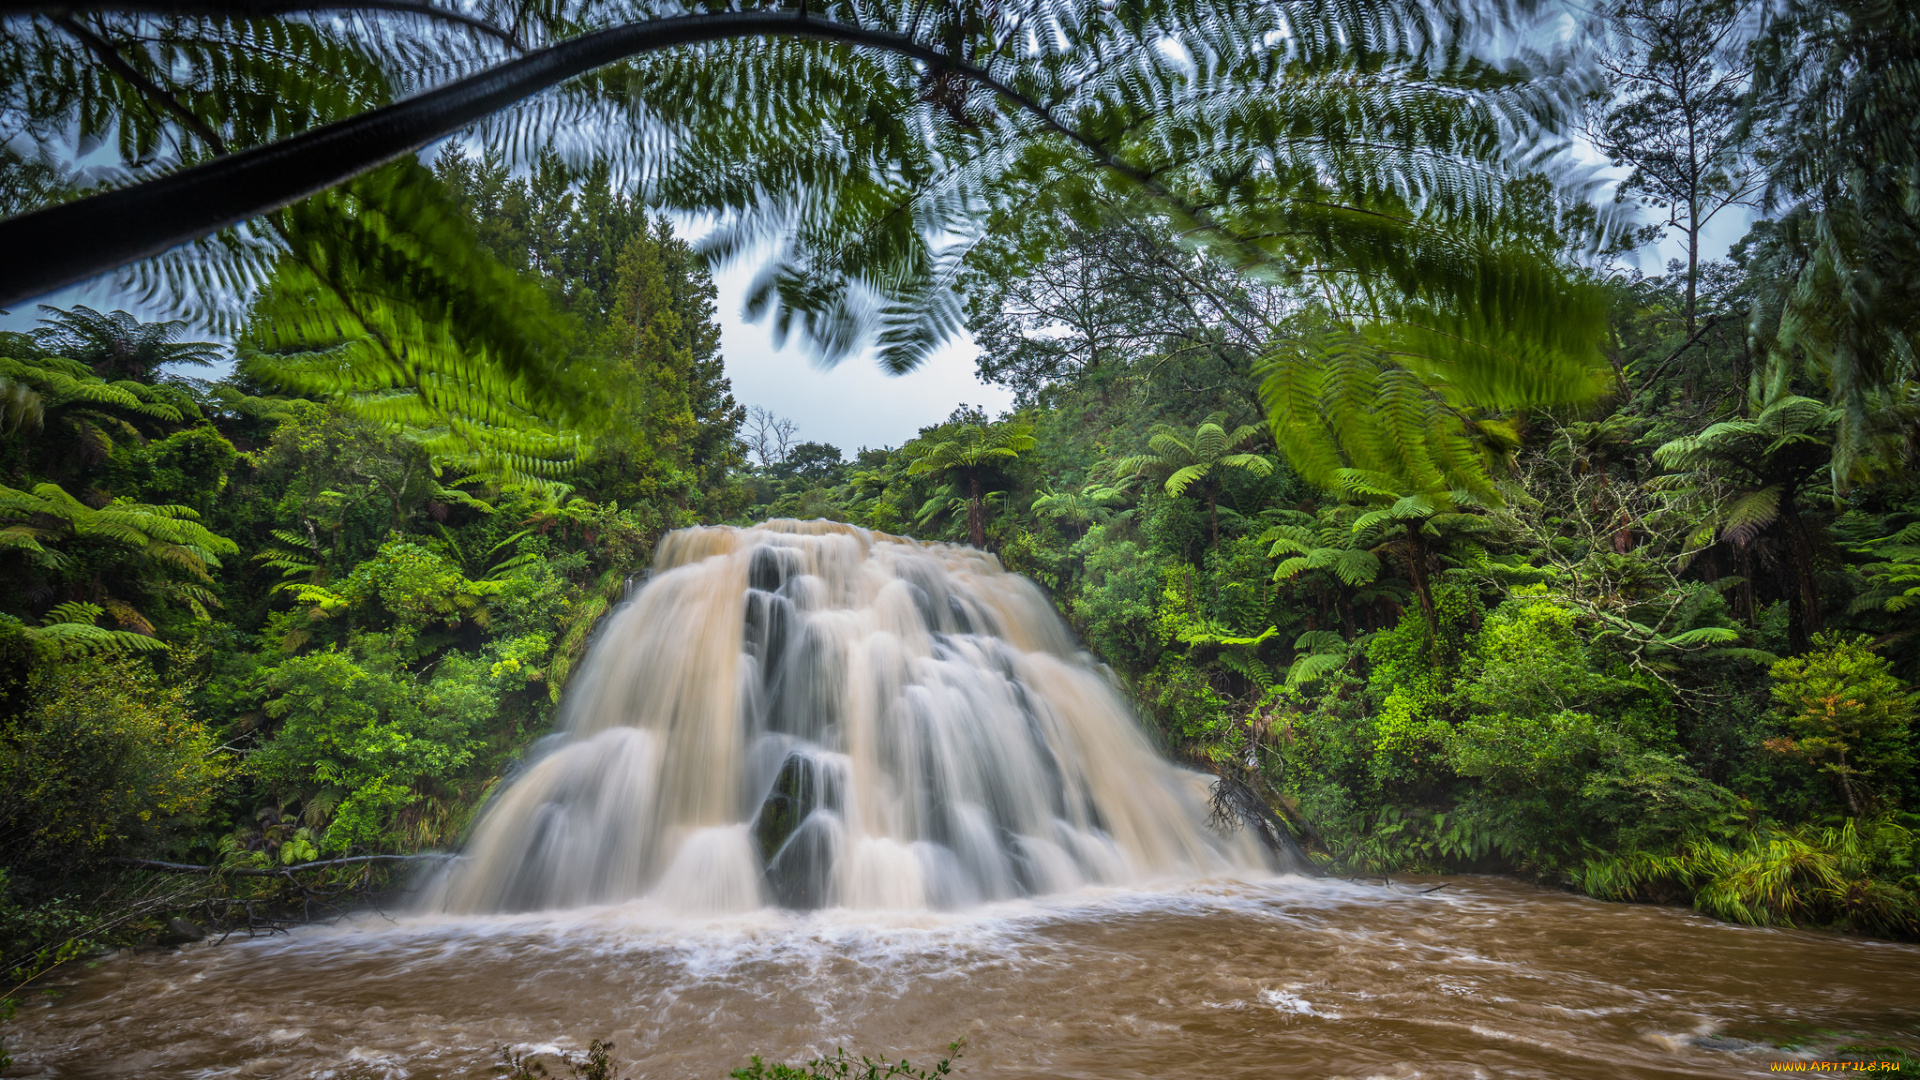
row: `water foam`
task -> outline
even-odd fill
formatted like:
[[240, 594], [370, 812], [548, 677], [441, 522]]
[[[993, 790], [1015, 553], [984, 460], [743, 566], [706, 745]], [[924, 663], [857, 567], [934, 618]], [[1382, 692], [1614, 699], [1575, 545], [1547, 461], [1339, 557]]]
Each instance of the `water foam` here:
[[773, 521], [748, 529], [698, 527], [662, 539], [653, 578], [603, 628], [562, 711], [562, 733], [485, 810], [465, 854], [424, 891], [423, 908], [452, 914], [545, 910], [643, 900], [655, 909], [709, 916], [780, 907], [911, 911], [972, 906], [1019, 897], [1261, 870], [1263, 856], [1250, 836], [1219, 837], [1206, 829], [1206, 779], [1160, 758], [1121, 698], [1033, 585], [975, 549], [917, 542], [828, 522]]

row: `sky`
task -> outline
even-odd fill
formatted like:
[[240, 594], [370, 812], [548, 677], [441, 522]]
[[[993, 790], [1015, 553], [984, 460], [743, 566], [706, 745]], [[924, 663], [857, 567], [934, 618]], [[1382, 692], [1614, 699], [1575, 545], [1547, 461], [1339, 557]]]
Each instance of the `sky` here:
[[750, 324], [740, 315], [743, 296], [756, 268], [748, 264], [725, 267], [715, 274], [724, 359], [735, 397], [742, 405], [762, 407], [796, 422], [798, 440], [831, 443], [851, 458], [859, 447], [897, 446], [916, 435], [920, 428], [943, 421], [960, 403], [982, 406], [991, 416], [1010, 408], [1013, 394], [1002, 388], [983, 384], [975, 377], [977, 348], [966, 338], [948, 344], [914, 372], [899, 377], [885, 372], [871, 354], [857, 355], [825, 370], [812, 361], [809, 351], [795, 338], [776, 351], [767, 323]]

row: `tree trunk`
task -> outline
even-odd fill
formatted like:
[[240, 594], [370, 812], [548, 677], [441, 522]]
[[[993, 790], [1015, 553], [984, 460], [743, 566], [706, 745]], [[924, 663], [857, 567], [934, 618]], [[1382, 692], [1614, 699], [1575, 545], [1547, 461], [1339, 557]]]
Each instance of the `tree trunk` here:
[[1212, 550], [1217, 554], [1219, 546], [1219, 534], [1217, 508], [1217, 495], [1210, 486], [1207, 494], [1210, 517]]
[[970, 494], [968, 508], [968, 522], [972, 546], [982, 550], [986, 550], [984, 509], [979, 478], [975, 476], [969, 476]]
[[1688, 234], [1688, 256], [1685, 309], [1687, 335], [1690, 340], [1696, 332], [1699, 243], [1699, 228], [1697, 211], [1690, 210]]
[[1815, 558], [1811, 539], [1794, 503], [1794, 496], [1790, 493], [1782, 500], [1781, 517], [1787, 529], [1793, 567], [1794, 587], [1789, 608], [1789, 642], [1791, 651], [1797, 653], [1805, 651], [1812, 637], [1823, 629], [1823, 619], [1814, 565]]
[[1408, 559], [1409, 575], [1432, 641], [1437, 644], [1439, 638], [1437, 616], [1426, 573], [1427, 550], [1424, 538], [1417, 525], [1408, 525], [1406, 545]]
[[1853, 817], [1857, 819], [1863, 816], [1862, 809], [1850, 780], [1851, 770], [1846, 761], [1846, 753], [1843, 748], [1838, 755], [1838, 774], [1842, 784], [1843, 792]]

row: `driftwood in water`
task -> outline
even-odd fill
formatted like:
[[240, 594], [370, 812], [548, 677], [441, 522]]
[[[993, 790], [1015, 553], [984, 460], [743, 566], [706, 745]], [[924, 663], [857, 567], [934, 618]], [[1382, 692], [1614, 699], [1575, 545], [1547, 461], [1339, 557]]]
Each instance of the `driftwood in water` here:
[[[455, 857], [444, 852], [407, 855], [369, 855], [327, 859], [267, 868], [195, 864], [131, 858], [114, 859], [115, 864], [135, 870], [171, 875], [200, 876], [208, 880], [200, 888], [213, 890], [213, 894], [182, 895], [172, 909], [194, 912], [221, 942], [234, 932], [280, 934], [294, 927], [334, 921], [354, 910], [376, 905], [383, 890], [364, 874], [351, 874], [338, 878], [296, 876], [308, 872], [358, 868], [365, 871], [378, 864], [445, 860]], [[221, 882], [237, 878], [270, 879], [264, 890], [253, 895], [218, 895], [226, 891]], [[204, 932], [196, 934], [169, 923], [173, 944], [208, 936]], [[179, 918], [173, 919], [198, 931], [200, 926]]]
[[1264, 798], [1242, 779], [1220, 774], [1212, 788], [1212, 821], [1216, 828], [1227, 829], [1237, 828], [1242, 822], [1249, 825], [1265, 846], [1281, 858], [1291, 870], [1319, 877], [1321, 872], [1296, 839], [1287, 822], [1276, 812], [1273, 802]]

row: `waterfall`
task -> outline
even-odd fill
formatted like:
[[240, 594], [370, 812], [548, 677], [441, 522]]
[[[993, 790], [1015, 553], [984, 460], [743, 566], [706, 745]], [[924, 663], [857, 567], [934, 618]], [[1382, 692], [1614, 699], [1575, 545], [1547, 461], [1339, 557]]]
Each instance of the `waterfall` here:
[[908, 540], [831, 522], [772, 521], [751, 528], [707, 527], [672, 532], [659, 543], [654, 574], [604, 625], [565, 700], [558, 734], [547, 739], [485, 808], [462, 857], [424, 890], [426, 907], [453, 913], [559, 908], [646, 898], [678, 911], [713, 914], [767, 906], [883, 908], [953, 907], [1097, 884], [1125, 884], [1261, 868], [1263, 856], [1246, 832], [1225, 838], [1207, 830], [1207, 778], [1164, 761], [1118, 695], [1033, 584], [973, 548]]

